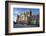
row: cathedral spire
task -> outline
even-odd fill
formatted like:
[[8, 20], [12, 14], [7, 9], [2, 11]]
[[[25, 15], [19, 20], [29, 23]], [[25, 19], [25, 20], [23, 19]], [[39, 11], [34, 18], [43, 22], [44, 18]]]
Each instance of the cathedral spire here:
[[30, 11], [30, 16], [32, 16], [32, 12], [30, 8], [29, 13]]

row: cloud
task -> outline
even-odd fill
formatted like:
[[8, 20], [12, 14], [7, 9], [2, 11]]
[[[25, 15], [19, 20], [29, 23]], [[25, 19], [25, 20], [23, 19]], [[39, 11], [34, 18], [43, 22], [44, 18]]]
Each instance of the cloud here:
[[17, 16], [12, 19], [16, 22], [17, 18]]

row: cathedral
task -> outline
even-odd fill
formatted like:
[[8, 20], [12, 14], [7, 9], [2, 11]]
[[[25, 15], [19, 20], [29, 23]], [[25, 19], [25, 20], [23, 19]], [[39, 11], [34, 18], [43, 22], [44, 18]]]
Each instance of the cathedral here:
[[32, 14], [31, 10], [30, 9], [29, 11], [23, 12], [23, 14], [19, 15], [17, 15], [17, 18], [16, 23], [19, 24], [28, 24], [30, 19], [28, 18], [33, 15]]

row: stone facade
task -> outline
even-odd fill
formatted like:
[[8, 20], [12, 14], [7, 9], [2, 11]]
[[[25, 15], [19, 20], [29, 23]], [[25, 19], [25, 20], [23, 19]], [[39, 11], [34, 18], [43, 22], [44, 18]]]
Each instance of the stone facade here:
[[39, 14], [37, 15], [32, 15], [31, 9], [30, 11], [29, 11], [25, 13], [25, 12], [22, 14], [17, 16], [17, 18], [16, 23], [19, 24], [36, 24], [37, 21], [39, 21]]
[[32, 12], [30, 11], [25, 13], [24, 11], [24, 14], [20, 15], [17, 16], [17, 23], [20, 24], [18, 23], [23, 24], [28, 24], [28, 17], [32, 16]]

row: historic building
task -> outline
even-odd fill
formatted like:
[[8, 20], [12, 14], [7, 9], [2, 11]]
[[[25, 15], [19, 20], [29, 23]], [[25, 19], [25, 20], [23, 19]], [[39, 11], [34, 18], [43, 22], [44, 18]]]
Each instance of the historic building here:
[[32, 15], [32, 13], [30, 9], [29, 11], [25, 11], [19, 15], [17, 15], [17, 18], [16, 23], [19, 24], [36, 24], [36, 23], [39, 19], [39, 14], [37, 15]]
[[17, 21], [15, 22], [22, 24], [28, 24], [28, 19], [29, 21], [28, 17], [32, 16], [32, 13], [30, 9], [29, 11], [21, 13], [22, 14], [17, 16]]

